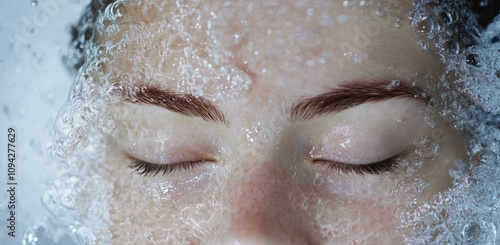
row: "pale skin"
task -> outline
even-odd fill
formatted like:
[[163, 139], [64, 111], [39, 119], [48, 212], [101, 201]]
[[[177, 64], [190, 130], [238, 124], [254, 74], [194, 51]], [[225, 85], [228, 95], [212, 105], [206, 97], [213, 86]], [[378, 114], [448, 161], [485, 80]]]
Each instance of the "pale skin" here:
[[[185, 7], [192, 10], [207, 5], [209, 10], [202, 9], [197, 27], [197, 13], [181, 19], [175, 16], [183, 11], [164, 3], [162, 12], [152, 8], [145, 15], [140, 6], [123, 6], [124, 17], [119, 20], [121, 29], [114, 35], [99, 35], [99, 43], [117, 43], [127, 34], [128, 41], [121, 51], [106, 55], [104, 71], [115, 75], [111, 82], [124, 87], [147, 85], [164, 90], [198, 95], [217, 107], [225, 115], [226, 123], [220, 123], [193, 116], [186, 116], [161, 107], [125, 101], [111, 105], [108, 112], [118, 121], [115, 131], [109, 138], [106, 159], [102, 164], [109, 169], [109, 178], [114, 187], [110, 205], [110, 233], [115, 243], [231, 244], [402, 244], [403, 236], [397, 229], [398, 221], [397, 210], [415, 197], [417, 202], [423, 202], [433, 195], [450, 187], [451, 181], [448, 172], [455, 161], [463, 157], [465, 141], [463, 136], [430, 110], [427, 104], [414, 98], [392, 98], [365, 103], [342, 110], [302, 120], [291, 120], [291, 108], [300, 101], [341, 88], [345, 83], [362, 82], [371, 87], [371, 81], [390, 82], [397, 79], [409, 86], [436, 96], [426, 85], [436, 82], [442, 68], [438, 57], [419, 48], [406, 16], [411, 9], [410, 3], [384, 2], [393, 9], [379, 17], [376, 6], [343, 6], [343, 1], [303, 3], [284, 1], [268, 6], [259, 2], [249, 7], [247, 2], [225, 4], [217, 1]], [[415, 142], [425, 138], [439, 145], [439, 155], [426, 158], [422, 168], [410, 175], [401, 162], [416, 155]], [[345, 172], [327, 166], [329, 162], [358, 166], [379, 162], [399, 155], [399, 165], [392, 171], [382, 171], [378, 174]], [[140, 174], [128, 166], [136, 160], [162, 165], [190, 162], [195, 163], [166, 174]], [[182, 33], [145, 34], [144, 29], [159, 30], [158, 24], [173, 22], [178, 19], [184, 28]], [[414, 190], [404, 185], [421, 176], [429, 184], [421, 196], [412, 196]], [[436, 125], [432, 128], [427, 125], [424, 115], [432, 116]], [[186, 74], [199, 75], [200, 79], [187, 80]], [[237, 86], [230, 86], [237, 76], [243, 77]], [[348, 52], [357, 52], [361, 60], [350, 57]], [[140, 23], [138, 29], [128, 27], [130, 23]], [[399, 28], [394, 25], [397, 17], [401, 19]], [[201, 78], [208, 79], [209, 83], [201, 83]], [[221, 72], [221, 67], [226, 67], [229, 72]], [[150, 43], [140, 41], [144, 36]], [[226, 24], [217, 24], [222, 18]], [[213, 21], [209, 29], [207, 20]]]

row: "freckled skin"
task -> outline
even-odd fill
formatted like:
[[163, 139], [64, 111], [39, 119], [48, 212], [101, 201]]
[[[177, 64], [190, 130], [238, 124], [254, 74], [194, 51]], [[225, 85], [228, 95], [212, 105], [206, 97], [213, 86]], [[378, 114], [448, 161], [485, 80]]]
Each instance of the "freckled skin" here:
[[[122, 5], [124, 16], [119, 19], [120, 31], [113, 34], [99, 34], [99, 43], [117, 43], [124, 39], [126, 44], [122, 51], [105, 53], [100, 58], [107, 61], [101, 72], [113, 74], [108, 82], [124, 85], [141, 85], [148, 84], [203, 96], [221, 108], [229, 122], [229, 127], [211, 124], [200, 119], [184, 117], [161, 109], [135, 105], [109, 109], [119, 122], [103, 163], [112, 170], [107, 178], [114, 184], [110, 205], [110, 233], [115, 244], [347, 244], [401, 244], [404, 236], [397, 231], [398, 218], [394, 211], [408, 202], [407, 197], [395, 192], [401, 181], [424, 175], [429, 183], [418, 203], [450, 186], [449, 170], [463, 148], [461, 135], [437, 118], [437, 127], [446, 131], [447, 140], [441, 143], [439, 156], [426, 160], [423, 167], [410, 177], [406, 177], [406, 168], [399, 169], [394, 173], [361, 176], [344, 174], [310, 163], [310, 152], [315, 145], [334, 148], [328, 156], [348, 159], [365, 154], [381, 158], [392, 157], [392, 151], [398, 151], [395, 139], [410, 143], [433, 132], [425, 123], [423, 108], [405, 100], [394, 100], [363, 105], [344, 112], [294, 124], [289, 122], [289, 108], [299, 99], [316, 95], [343, 82], [371, 79], [398, 79], [413, 81], [422, 89], [432, 82], [424, 79], [428, 74], [436, 78], [441, 72], [438, 58], [419, 49], [408, 24], [403, 21], [399, 29], [375, 16], [376, 7], [342, 7], [342, 1], [315, 1], [308, 3], [281, 1], [275, 5], [266, 5], [267, 1], [255, 2], [251, 9], [245, 0], [227, 5], [222, 1], [187, 2], [180, 8], [173, 3], [155, 1], [163, 10], [134, 3]], [[221, 149], [214, 162], [193, 169], [177, 171], [167, 176], [141, 177], [127, 167], [128, 159], [118, 145], [131, 143], [139, 134], [147, 145], [149, 137], [175, 139], [172, 145], [196, 147], [214, 144]], [[351, 127], [357, 132], [338, 135], [339, 140], [350, 139], [356, 147], [351, 147], [349, 157], [336, 155], [338, 142], [329, 138], [322, 140], [335, 127]], [[405, 17], [410, 10], [410, 2], [400, 4], [389, 2], [396, 7], [386, 15]], [[368, 23], [379, 23], [380, 31], [371, 35], [366, 34]], [[367, 56], [359, 63], [345, 52], [361, 52]], [[342, 14], [349, 16], [345, 23], [339, 23], [337, 17]], [[362, 45], [358, 43], [361, 34], [370, 37]]]

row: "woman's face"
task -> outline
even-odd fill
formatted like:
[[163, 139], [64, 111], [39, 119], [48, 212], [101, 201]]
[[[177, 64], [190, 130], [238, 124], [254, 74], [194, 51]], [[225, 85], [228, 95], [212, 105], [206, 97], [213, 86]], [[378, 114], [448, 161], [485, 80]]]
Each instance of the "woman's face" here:
[[464, 148], [464, 139], [429, 107], [429, 96], [437, 95], [428, 89], [437, 82], [442, 68], [438, 58], [419, 48], [407, 17], [411, 8], [409, 1], [236, 1], [146, 1], [142, 4], [125, 4], [110, 10], [123, 14], [116, 20], [106, 19], [98, 42], [111, 46], [100, 55], [104, 62], [97, 73], [111, 82], [116, 90], [122, 89], [130, 93], [122, 102], [109, 104], [109, 115], [119, 123], [108, 139], [103, 169], [110, 169], [108, 179], [114, 184], [110, 204], [110, 233], [116, 243], [227, 244], [402, 244], [403, 236], [398, 229], [401, 210], [407, 205], [420, 203], [451, 185], [450, 170]]

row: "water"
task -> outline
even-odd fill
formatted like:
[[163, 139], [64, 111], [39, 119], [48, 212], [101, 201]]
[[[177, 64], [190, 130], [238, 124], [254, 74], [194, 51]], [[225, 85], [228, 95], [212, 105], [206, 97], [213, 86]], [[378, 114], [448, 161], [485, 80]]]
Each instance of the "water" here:
[[[492, 42], [500, 33], [500, 18], [481, 34], [468, 19], [457, 1], [440, 1], [436, 6], [425, 0], [417, 3], [410, 23], [422, 49], [437, 53], [446, 65], [438, 89], [428, 84], [429, 93], [447, 90], [434, 99], [425, 119], [431, 133], [415, 142], [416, 150], [402, 159], [403, 178], [395, 179], [388, 188], [374, 188], [378, 180], [366, 176], [366, 186], [357, 186], [352, 179], [338, 179], [322, 172], [313, 175], [294, 165], [277, 171], [271, 164], [259, 165], [264, 171], [237, 166], [214, 166], [192, 170], [184, 175], [165, 179], [159, 176], [148, 181], [134, 177], [125, 180], [120, 176], [130, 176], [130, 170], [102, 163], [116, 150], [108, 142], [110, 136], [122, 140], [125, 147], [154, 158], [160, 151], [167, 158], [177, 155], [168, 151], [172, 138], [188, 138], [191, 132], [158, 127], [154, 119], [127, 124], [126, 118], [137, 118], [144, 113], [161, 117], [163, 112], [153, 111], [126, 112], [114, 107], [124, 101], [136, 102], [140, 88], [130, 86], [140, 81], [166, 88], [174, 84], [176, 91], [191, 93], [190, 103], [201, 95], [213, 104], [228, 100], [243, 104], [254, 102], [241, 95], [256, 89], [255, 74], [271, 74], [274, 68], [255, 61], [266, 54], [266, 59], [290, 58], [278, 66], [282, 71], [305, 71], [333, 65], [361, 67], [373, 56], [366, 49], [380, 33], [380, 27], [389, 27], [399, 31], [408, 24], [399, 6], [381, 1], [345, 1], [336, 6], [319, 1], [298, 1], [291, 7], [274, 2], [235, 3], [227, 1], [215, 6], [201, 2], [176, 1], [159, 6], [155, 3], [134, 3], [147, 17], [175, 7], [177, 15], [160, 17], [152, 26], [141, 23], [128, 25], [130, 13], [122, 1], [112, 4], [92, 24], [89, 13], [81, 24], [80, 36], [64, 60], [68, 65], [81, 66], [71, 89], [74, 71], [67, 72], [61, 62], [69, 36], [61, 37], [68, 27], [59, 18], [73, 23], [84, 3], [77, 2], [35, 1], [14, 5], [33, 24], [15, 28], [21, 22], [4, 24], [2, 34], [14, 34], [14, 40], [2, 46], [0, 68], [10, 91], [3, 90], [0, 98], [3, 112], [2, 125], [13, 125], [19, 133], [19, 210], [16, 242], [28, 244], [68, 244], [70, 240], [78, 244], [109, 244], [111, 240], [132, 242], [153, 241], [182, 243], [187, 230], [195, 242], [201, 242], [214, 233], [226, 231], [233, 204], [252, 199], [255, 190], [245, 187], [261, 184], [250, 177], [242, 179], [243, 185], [234, 185], [240, 181], [224, 174], [233, 171], [243, 171], [277, 190], [268, 190], [264, 184], [259, 195], [279, 197], [286, 191], [286, 201], [272, 199], [270, 207], [280, 202], [287, 211], [319, 225], [307, 228], [324, 239], [351, 236], [349, 243], [372, 243], [371, 232], [385, 235], [379, 240], [395, 238], [384, 230], [367, 231], [363, 222], [375, 222], [377, 216], [351, 210], [367, 200], [385, 204], [383, 199], [398, 200], [395, 208], [380, 209], [380, 215], [394, 215], [394, 223], [406, 242], [412, 244], [444, 243], [485, 244], [499, 243], [498, 232], [500, 194], [498, 190], [500, 169], [497, 154], [500, 150], [498, 64], [498, 42]], [[318, 34], [309, 30], [306, 25], [315, 21], [325, 28], [337, 27], [358, 18], [355, 14], [330, 15], [325, 9], [337, 7], [350, 8], [361, 7], [379, 18], [357, 31], [353, 43], [342, 42], [343, 59], [336, 60], [337, 55], [323, 50], [296, 56], [293, 49], [286, 49], [287, 32], [293, 33], [297, 48], [311, 50], [320, 44]], [[265, 145], [275, 143], [277, 151], [290, 151], [292, 158], [329, 152], [324, 141], [307, 151], [307, 144], [290, 149], [281, 143], [286, 119], [279, 116], [279, 107], [270, 120], [244, 124], [236, 130], [244, 145], [236, 151], [244, 159], [250, 159], [257, 164], [264, 161], [252, 155], [252, 148], [266, 153]], [[466, 131], [470, 138], [469, 157], [451, 169], [453, 187], [423, 201], [432, 184], [425, 172], [425, 162], [432, 161], [446, 150], [445, 143], [455, 140], [434, 116], [440, 115], [457, 129]], [[281, 17], [294, 12], [302, 13], [309, 22], [276, 26], [264, 17], [268, 15]], [[270, 89], [291, 90], [294, 79], [302, 74], [274, 76]], [[254, 24], [264, 31], [258, 34], [270, 43], [272, 52], [266, 53], [248, 36]], [[83, 40], [94, 28], [99, 35], [115, 40], [101, 46]], [[207, 150], [218, 159], [229, 158], [230, 146]], [[227, 45], [245, 45], [239, 55], [245, 58], [233, 63], [234, 53]], [[279, 210], [268, 210], [250, 218], [263, 222]], [[221, 142], [213, 131], [198, 133], [208, 142]], [[388, 91], [398, 91], [403, 83], [396, 79], [384, 87]], [[156, 147], [141, 148], [146, 142], [140, 138], [153, 138]], [[282, 102], [278, 99], [266, 98], [262, 89], [262, 101], [269, 100], [269, 105]], [[262, 14], [261, 22], [252, 22], [252, 14]], [[234, 199], [223, 198], [226, 192], [239, 193]], [[176, 57], [172, 59], [153, 60], [154, 55]], [[273, 180], [274, 176], [292, 176], [284, 181]], [[246, 11], [241, 15], [234, 11], [233, 4]], [[129, 59], [125, 63], [116, 58], [125, 53]], [[143, 223], [145, 217], [155, 217], [155, 222]], [[233, 124], [253, 119], [251, 114]], [[2, 231], [0, 239], [12, 242]], [[20, 20], [12, 10], [10, 20]], [[312, 186], [299, 181], [310, 178]], [[327, 208], [337, 205], [342, 208], [333, 211]], [[55, 130], [48, 134], [54, 120]], [[304, 140], [298, 136], [289, 142]], [[263, 6], [267, 13], [257, 13]], [[169, 216], [161, 206], [174, 214]], [[353, 143], [345, 140], [342, 147]], [[324, 196], [337, 196], [337, 201]], [[328, 219], [340, 214], [341, 219]], [[428, 78], [433, 74], [418, 74]], [[119, 193], [129, 189], [129, 194]], [[2, 202], [2, 214], [6, 212]]]
[[[67, 50], [67, 44], [70, 39], [67, 29], [70, 21], [75, 21], [83, 5], [82, 1], [20, 1], [18, 2], [2, 2], [2, 24], [0, 24], [0, 78], [1, 82], [0, 97], [0, 124], [2, 128], [0, 135], [3, 139], [7, 138], [7, 128], [12, 127], [16, 130], [17, 166], [16, 173], [17, 177], [16, 234], [15, 239], [7, 235], [7, 193], [2, 190], [0, 212], [2, 216], [0, 239], [0, 244], [22, 244], [23, 237], [32, 225], [38, 225], [34, 236], [25, 240], [30, 244], [54, 244], [53, 239], [58, 237], [60, 244], [71, 244], [71, 240], [68, 235], [63, 233], [58, 222], [51, 222], [46, 218], [49, 214], [41, 202], [41, 197], [49, 185], [47, 177], [51, 172], [55, 172], [57, 168], [56, 162], [46, 152], [52, 141], [50, 133], [55, 116], [67, 97], [67, 91], [71, 85], [72, 75], [68, 73], [62, 61], [63, 56]], [[6, 190], [6, 154], [1, 154], [2, 181], [0, 181], [0, 188]], [[5, 150], [7, 146], [7, 141], [3, 140], [0, 145]]]

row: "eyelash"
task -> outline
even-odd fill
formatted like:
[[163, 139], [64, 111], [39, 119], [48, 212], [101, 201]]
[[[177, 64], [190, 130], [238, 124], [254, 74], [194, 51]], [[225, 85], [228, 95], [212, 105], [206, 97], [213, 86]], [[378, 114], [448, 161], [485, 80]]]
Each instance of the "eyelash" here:
[[193, 161], [186, 162], [171, 164], [160, 164], [150, 163], [138, 160], [137, 160], [128, 165], [133, 171], [141, 176], [148, 177], [153, 177], [159, 174], [166, 175], [173, 173], [177, 171], [186, 171], [194, 169], [196, 165], [203, 164], [209, 160]]
[[326, 165], [328, 170], [333, 170], [338, 174], [342, 173], [347, 174], [354, 174], [362, 176], [366, 174], [379, 175], [385, 172], [394, 173], [398, 169], [400, 164], [399, 161], [400, 157], [398, 156], [382, 161], [374, 163], [358, 165], [341, 163], [337, 162], [333, 162], [328, 160], [318, 159], [313, 160], [313, 163], [322, 163]]
[[[328, 170], [333, 170], [338, 174], [342, 173], [347, 174], [354, 174], [362, 176], [366, 174], [379, 175], [385, 172], [393, 173], [399, 168], [399, 156], [397, 156], [386, 160], [374, 163], [361, 165], [357, 165], [334, 162], [328, 160], [318, 159], [313, 160], [313, 163], [322, 163], [326, 165]], [[173, 164], [155, 164], [137, 160], [128, 165], [128, 166], [141, 176], [148, 177], [154, 177], [161, 173], [163, 175], [168, 175], [178, 171], [186, 171], [194, 169], [199, 164], [204, 164], [207, 160], [185, 162]]]

